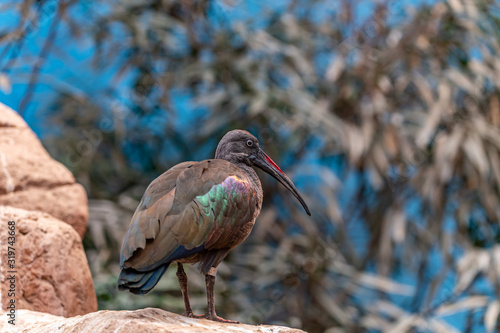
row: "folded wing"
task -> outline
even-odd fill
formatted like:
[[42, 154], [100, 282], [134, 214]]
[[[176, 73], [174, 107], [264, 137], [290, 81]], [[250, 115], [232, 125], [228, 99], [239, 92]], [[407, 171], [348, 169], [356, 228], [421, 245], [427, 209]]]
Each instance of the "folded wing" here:
[[198, 253], [206, 253], [212, 255], [202, 267], [202, 271], [208, 270], [214, 262], [219, 262], [232, 247], [244, 240], [252, 226], [254, 207], [259, 204], [255, 191], [245, 173], [235, 165], [223, 160], [214, 159], [197, 162], [184, 162], [170, 169], [151, 183], [134, 215], [130, 226], [122, 246], [121, 257], [121, 269], [132, 269], [138, 272], [150, 272], [173, 261], [188, 257]]

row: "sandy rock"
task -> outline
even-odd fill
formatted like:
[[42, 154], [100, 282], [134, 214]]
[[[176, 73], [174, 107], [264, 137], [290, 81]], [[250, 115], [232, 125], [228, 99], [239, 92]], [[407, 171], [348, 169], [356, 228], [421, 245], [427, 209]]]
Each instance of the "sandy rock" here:
[[0, 103], [0, 205], [9, 205], [30, 210], [38, 210], [47, 212], [73, 226], [82, 238], [86, 228], [88, 216], [86, 193], [83, 188], [75, 183], [75, 179], [69, 170], [60, 163], [52, 159], [43, 147], [36, 136], [19, 115], [9, 108]]
[[60, 163], [52, 159], [43, 147], [34, 133], [28, 127], [0, 127], [0, 156], [1, 160], [0, 185], [0, 194], [23, 190], [31, 186], [44, 187], [51, 187], [76, 183], [73, 175]]
[[15, 259], [16, 281], [16, 308], [40, 311], [66, 317], [89, 313], [97, 310], [97, 302], [91, 275], [80, 237], [72, 227], [48, 214], [34, 211], [28, 211], [12, 207], [0, 206], [0, 238], [2, 246], [1, 251], [0, 279], [2, 279], [1, 293], [2, 309], [6, 310], [7, 305], [10, 300], [8, 296], [9, 283], [4, 280], [8, 278], [7, 251], [7, 221], [16, 221]]
[[[64, 332], [79, 333], [111, 332], [120, 333], [132, 332], [137, 333], [155, 332], [167, 333], [171, 332], [180, 333], [210, 332], [221, 333], [304, 333], [304, 331], [280, 326], [233, 324], [225, 324], [202, 319], [193, 319], [152, 307], [134, 311], [101, 311], [71, 318], [66, 318], [30, 311], [22, 310], [17, 313], [18, 321], [17, 326], [19, 332], [42, 333], [60, 333]], [[6, 323], [0, 324], [0, 328], [5, 330], [9, 328]]]
[[17, 127], [26, 128], [28, 127], [25, 121], [15, 112], [11, 109], [5, 105], [0, 103], [0, 114], [2, 115], [0, 118], [0, 127]]
[[9, 206], [36, 211], [45, 212], [71, 225], [78, 233], [82, 238], [87, 228], [88, 210], [86, 192], [80, 184], [74, 184], [57, 186], [57, 187], [45, 189], [45, 188], [32, 187], [23, 191], [13, 192], [0, 196], [0, 205]]

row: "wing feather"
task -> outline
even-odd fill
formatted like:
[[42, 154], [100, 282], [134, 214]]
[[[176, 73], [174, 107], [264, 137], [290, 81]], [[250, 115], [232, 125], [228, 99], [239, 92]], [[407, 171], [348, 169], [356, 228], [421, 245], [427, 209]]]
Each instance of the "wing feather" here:
[[[169, 262], [181, 259], [203, 251], [214, 251], [214, 260], [222, 260], [230, 248], [235, 245], [235, 237], [241, 233], [239, 225], [253, 221], [252, 210], [244, 204], [257, 199], [255, 191], [250, 185], [250, 181], [244, 172], [232, 163], [222, 160], [207, 160], [199, 162], [185, 162], [175, 166], [153, 181], [146, 191], [133, 217], [122, 247], [121, 268], [131, 268], [144, 272], [149, 271]], [[227, 248], [223, 251], [216, 251]]]

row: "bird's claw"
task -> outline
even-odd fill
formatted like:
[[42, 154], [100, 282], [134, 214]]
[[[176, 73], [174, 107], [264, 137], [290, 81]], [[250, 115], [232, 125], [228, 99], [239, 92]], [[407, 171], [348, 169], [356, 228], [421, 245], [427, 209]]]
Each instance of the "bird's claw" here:
[[220, 317], [215, 314], [205, 314], [204, 317], [206, 319], [219, 322], [235, 324], [240, 324], [240, 322], [231, 320], [228, 320]]
[[196, 315], [192, 312], [184, 312], [183, 315], [184, 316], [191, 318], [202, 319], [206, 319], [219, 322], [226, 323], [236, 324], [240, 324], [240, 322], [231, 320], [228, 320], [220, 317], [215, 314], [208, 314], [208, 313], [200, 315]]
[[205, 315], [196, 315], [192, 312], [184, 312], [183, 315], [184, 316], [191, 318], [205, 318]]

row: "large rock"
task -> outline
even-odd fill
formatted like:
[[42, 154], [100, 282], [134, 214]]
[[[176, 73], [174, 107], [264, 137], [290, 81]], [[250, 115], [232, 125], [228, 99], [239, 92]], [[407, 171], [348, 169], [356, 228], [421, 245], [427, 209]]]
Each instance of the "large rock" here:
[[60, 163], [52, 159], [43, 147], [38, 139], [20, 116], [8, 107], [0, 104], [0, 205], [7, 205], [30, 210], [37, 210], [46, 212], [74, 227], [81, 238], [86, 230], [88, 216], [87, 199], [85, 191], [81, 185], [77, 184], [71, 172]]
[[2, 245], [0, 249], [1, 255], [0, 275], [3, 280], [1, 288], [1, 297], [2, 309], [6, 310], [11, 298], [8, 294], [10, 283], [6, 283], [5, 279], [10, 275], [7, 258], [8, 221], [15, 221], [15, 274], [16, 308], [40, 311], [66, 317], [84, 314], [97, 310], [97, 302], [91, 275], [80, 237], [72, 227], [46, 213], [24, 210], [0, 205], [0, 240]]
[[[235, 333], [305, 333], [304, 331], [280, 326], [256, 326], [241, 324], [225, 324], [202, 319], [194, 319], [171, 313], [163, 310], [152, 308], [147, 308], [142, 310], [130, 311], [101, 311], [71, 318], [66, 318], [30, 311], [21, 310], [17, 312], [18, 321], [16, 325], [25, 332], [36, 333], [61, 333], [65, 332], [80, 333], [110, 332], [119, 333], [131, 332], [136, 333], [156, 332], [161, 333], [173, 332], [178, 333], [214, 332]], [[4, 331], [11, 327], [5, 321], [0, 321], [0, 328]]]
[[85, 192], [80, 184], [71, 184], [69, 185], [63, 185], [52, 188], [40, 188], [36, 187], [28, 188], [23, 191], [13, 192], [0, 196], [0, 205], [16, 207], [31, 210], [45, 212], [69, 224], [76, 230], [80, 237], [82, 237], [87, 227], [87, 217], [88, 213], [87, 198]]

